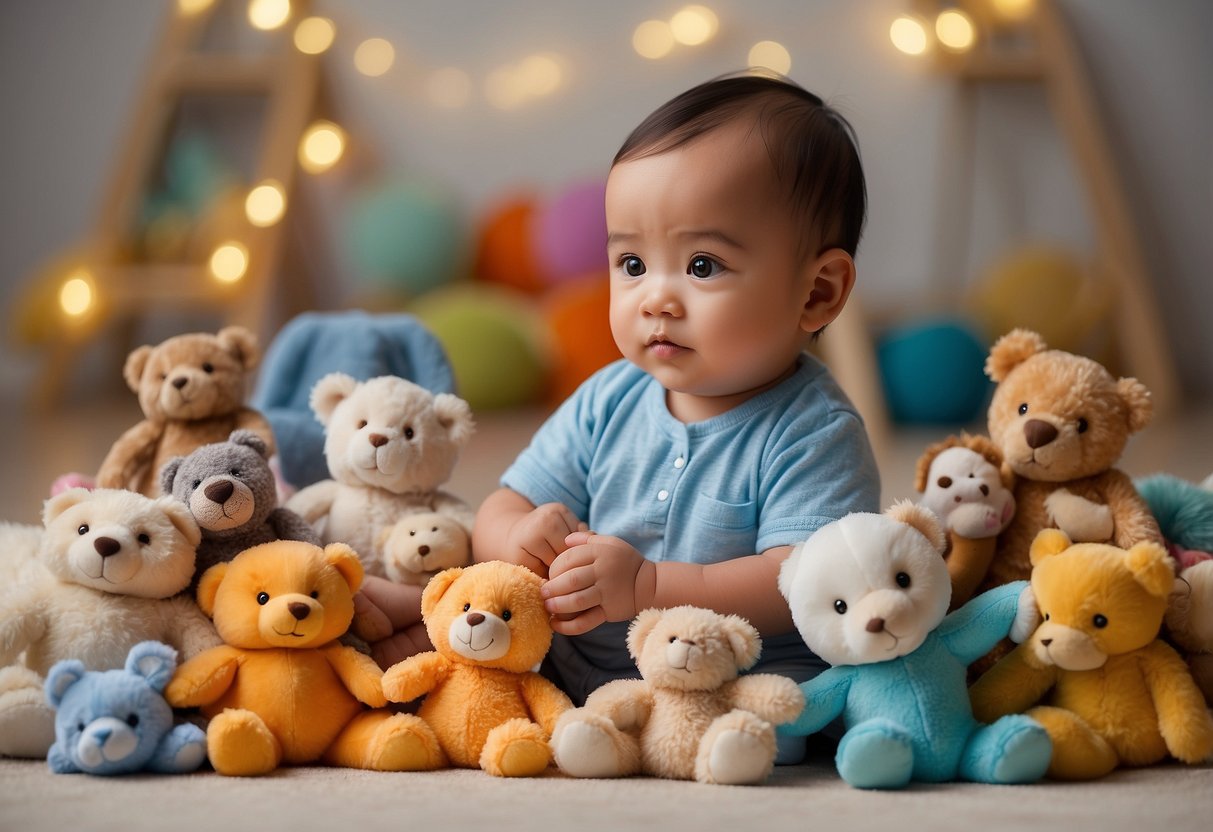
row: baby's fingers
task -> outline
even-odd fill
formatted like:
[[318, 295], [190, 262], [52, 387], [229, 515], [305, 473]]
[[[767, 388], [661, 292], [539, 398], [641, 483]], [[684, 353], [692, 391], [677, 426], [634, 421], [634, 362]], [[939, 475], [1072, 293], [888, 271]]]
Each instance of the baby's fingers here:
[[559, 634], [567, 636], [575, 636], [583, 634], [606, 622], [606, 614], [600, 606], [596, 606], [577, 616], [565, 619], [552, 618], [550, 623], [553, 631]]

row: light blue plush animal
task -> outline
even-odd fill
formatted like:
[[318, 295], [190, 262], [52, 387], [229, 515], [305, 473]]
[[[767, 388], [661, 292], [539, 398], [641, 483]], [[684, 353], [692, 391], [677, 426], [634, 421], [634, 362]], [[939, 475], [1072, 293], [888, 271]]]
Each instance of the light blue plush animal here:
[[838, 772], [847, 783], [858, 788], [902, 788], [913, 780], [932, 782], [963, 780], [992, 783], [1027, 783], [1043, 777], [1051, 757], [1051, 741], [1041, 726], [1025, 716], [1008, 716], [989, 726], [979, 724], [973, 716], [966, 686], [966, 667], [1011, 632], [1012, 638], [1030, 635], [1038, 615], [1026, 582], [1009, 584], [984, 593], [947, 617], [951, 583], [942, 555], [946, 544], [942, 528], [931, 511], [907, 502], [895, 504], [884, 514], [851, 514], [818, 530], [785, 561], [779, 577], [780, 590], [788, 600], [794, 621], [809, 648], [834, 666], [801, 686], [807, 705], [796, 723], [779, 728], [780, 733], [801, 736], [817, 732], [841, 715], [847, 728], [835, 755]]
[[55, 726], [56, 739], [47, 756], [51, 772], [113, 775], [145, 770], [168, 773], [181, 773], [196, 770], [206, 758], [205, 732], [191, 723], [173, 725], [173, 712], [161, 694], [177, 666], [176, 650], [156, 641], [144, 641], [131, 648], [123, 670], [86, 671], [82, 662], [73, 659], [57, 662], [47, 674], [46, 691], [51, 707], [57, 710]]

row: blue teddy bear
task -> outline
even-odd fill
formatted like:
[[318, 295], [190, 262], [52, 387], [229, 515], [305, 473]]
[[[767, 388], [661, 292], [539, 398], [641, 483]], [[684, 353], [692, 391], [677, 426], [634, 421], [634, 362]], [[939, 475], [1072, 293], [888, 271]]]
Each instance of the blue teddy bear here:
[[943, 554], [947, 541], [936, 517], [928, 509], [903, 501], [882, 514], [854, 513], [823, 527], [796, 549], [780, 569], [779, 588], [790, 604], [793, 620], [809, 648], [834, 666], [801, 686], [807, 705], [796, 722], [778, 729], [783, 735], [802, 736], [817, 732], [842, 715], [847, 729], [837, 749], [836, 764], [841, 778], [857, 788], [902, 788], [912, 780], [931, 782], [958, 780], [1004, 784], [1034, 782], [1045, 774], [1053, 750], [1048, 735], [1038, 723], [1022, 715], [1007, 716], [988, 726], [974, 719], [966, 685], [966, 667], [1009, 634], [1023, 638], [1033, 630], [1038, 614], [1026, 581], [1008, 584], [980, 595], [952, 614], [946, 615], [952, 589]]
[[159, 641], [144, 641], [131, 648], [124, 669], [88, 672], [80, 660], [61, 660], [51, 667], [44, 686], [51, 707], [56, 709], [55, 729], [56, 739], [46, 756], [52, 773], [124, 774], [144, 770], [166, 773], [182, 773], [196, 770], [206, 758], [206, 734], [194, 724], [173, 725], [173, 712], [162, 694], [177, 665], [177, 652]]

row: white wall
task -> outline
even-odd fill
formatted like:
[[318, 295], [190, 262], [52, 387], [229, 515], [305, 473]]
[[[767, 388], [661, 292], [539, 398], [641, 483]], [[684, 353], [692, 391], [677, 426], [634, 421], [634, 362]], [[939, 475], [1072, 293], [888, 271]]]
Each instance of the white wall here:
[[[957, 173], [966, 150], [958, 89], [922, 62], [899, 54], [888, 44], [888, 23], [912, 4], [904, 0], [721, 0], [711, 3], [723, 26], [715, 42], [651, 63], [630, 50], [631, 31], [644, 19], [671, 15], [681, 3], [650, 0], [520, 0], [511, 3], [377, 0], [317, 0], [316, 11], [334, 19], [341, 33], [328, 61], [337, 116], [379, 168], [362, 170], [369, 176], [404, 170], [449, 184], [472, 217], [519, 186], [550, 193], [572, 180], [602, 175], [622, 138], [651, 109], [691, 84], [743, 65], [750, 44], [769, 37], [785, 43], [793, 57], [792, 78], [834, 102], [858, 129], [868, 177], [872, 212], [860, 255], [861, 293], [869, 309], [880, 316], [924, 313], [1010, 245], [1040, 235], [1082, 247], [1092, 239], [1083, 199], [1040, 94], [1019, 89], [983, 96], [977, 111], [973, 177]], [[1096, 82], [1158, 280], [1157, 290], [1186, 387], [1195, 395], [1213, 394], [1213, 330], [1204, 323], [1213, 302], [1213, 164], [1213, 5], [1199, 0], [1063, 0]], [[42, 262], [86, 235], [133, 104], [134, 92], [168, 7], [143, 0], [51, 0], [0, 6], [0, 116], [3, 120], [0, 298], [9, 309], [16, 290]], [[540, 50], [564, 56], [567, 83], [557, 95], [510, 112], [495, 110], [480, 97], [461, 111], [436, 110], [418, 92], [418, 70], [455, 64], [481, 79], [490, 69]], [[307, 190], [322, 207], [336, 281], [352, 281], [339, 233], [343, 208], [358, 182], [336, 172]], [[348, 66], [354, 43], [369, 36], [387, 37], [398, 47], [397, 68], [381, 79], [363, 78]]]

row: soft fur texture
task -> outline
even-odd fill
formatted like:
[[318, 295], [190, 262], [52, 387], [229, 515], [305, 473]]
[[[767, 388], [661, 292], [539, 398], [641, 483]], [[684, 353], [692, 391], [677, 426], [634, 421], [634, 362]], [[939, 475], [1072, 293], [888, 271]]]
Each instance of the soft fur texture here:
[[270, 426], [259, 413], [243, 405], [246, 385], [260, 358], [256, 337], [244, 327], [229, 326], [215, 334], [193, 333], [170, 338], [155, 347], [144, 345], [131, 352], [124, 366], [124, 380], [137, 395], [145, 418], [122, 435], [112, 446], [97, 475], [98, 488], [127, 488], [153, 497], [160, 493], [159, 470], [172, 457], [188, 455], [199, 446], [226, 440], [234, 429], [244, 428], [258, 433], [271, 455], [275, 444]]
[[361, 383], [340, 372], [324, 376], [312, 390], [311, 406], [326, 430], [325, 455], [332, 478], [313, 484], [294, 495], [286, 505], [318, 529], [324, 542], [346, 542], [359, 553], [367, 574], [383, 577], [385, 573], [381, 533], [408, 514], [436, 512], [452, 517], [470, 534], [473, 514], [465, 502], [438, 489], [449, 478], [460, 453], [475, 429], [467, 402], [451, 394], [435, 394], [399, 377], [383, 376]]
[[469, 565], [471, 558], [470, 537], [465, 527], [453, 518], [442, 514], [430, 512], [408, 515], [380, 533], [380, 542], [387, 576], [397, 582], [425, 586], [434, 575], [445, 569]]
[[43, 691], [44, 676], [57, 661], [77, 658], [87, 670], [105, 670], [122, 667], [132, 646], [147, 640], [167, 642], [187, 657], [220, 642], [213, 627], [190, 597], [181, 593], [192, 577], [199, 531], [185, 506], [168, 497], [151, 499], [129, 491], [72, 489], [46, 501], [37, 559], [25, 557], [16, 582], [7, 586], [0, 595], [0, 753], [10, 756], [44, 757], [54, 739], [54, 715], [46, 703]]
[[1032, 545], [1032, 586], [1044, 620], [1031, 637], [979, 679], [970, 692], [977, 717], [986, 720], [1024, 711], [1045, 726], [1055, 746], [1048, 776], [1072, 781], [1101, 777], [1121, 765], [1148, 765], [1170, 756], [1196, 764], [1213, 753], [1213, 725], [1201, 694], [1176, 650], [1157, 638], [1173, 583], [1173, 566], [1162, 545], [1140, 542], [1127, 551], [1107, 544], [1074, 543], [1060, 530], [1043, 530]]
[[927, 448], [916, 464], [915, 489], [922, 494], [919, 503], [932, 510], [941, 520], [948, 536], [948, 549], [945, 555], [952, 584], [951, 610], [967, 602], [984, 578], [994, 554], [998, 535], [1010, 522], [1016, 509], [1013, 492], [1016, 477], [989, 438], [962, 433], [958, 436], [951, 436]]
[[666, 610], [650, 609], [636, 617], [629, 628], [628, 646], [643, 679], [613, 681], [593, 692], [582, 707], [565, 713], [557, 724], [552, 743], [559, 768], [575, 777], [618, 777], [641, 773], [672, 779], [694, 779], [704, 783], [755, 784], [763, 782], [772, 770], [776, 749], [773, 723], [791, 722], [803, 708], [803, 698], [795, 681], [771, 674], [738, 675], [756, 662], [762, 647], [758, 632], [744, 619], [690, 606]]
[[162, 491], [186, 504], [201, 530], [201, 542], [198, 546], [194, 585], [203, 573], [216, 563], [229, 561], [244, 549], [280, 539], [299, 540], [319, 545], [321, 540], [313, 528], [294, 512], [278, 505], [275, 479], [268, 462], [268, 445], [253, 431], [237, 430], [225, 441], [201, 446], [187, 456], [171, 459], [160, 472]]
[[1213, 558], [1197, 562], [1183, 569], [1179, 574], [1168, 602], [1165, 620], [1169, 637], [1183, 652], [1194, 680], [1203, 693], [1209, 706], [1213, 706]]
[[1158, 522], [1162, 536], [1170, 543], [1186, 549], [1213, 554], [1213, 492], [1206, 487], [1194, 484], [1170, 475], [1159, 474], [1153, 476], [1135, 480], [1135, 486]]
[[399, 770], [412, 749], [412, 739], [405, 731], [404, 717], [386, 710], [381, 685], [382, 672], [369, 657], [335, 641], [347, 630], [353, 615], [353, 595], [364, 577], [356, 553], [342, 543], [322, 548], [300, 541], [276, 541], [247, 549], [231, 561], [214, 566], [204, 574], [198, 588], [198, 603], [212, 617], [225, 644], [195, 657], [178, 669], [164, 694], [173, 707], [198, 707], [211, 719], [207, 731], [207, 748], [212, 765], [220, 774], [249, 776], [267, 774], [283, 764], [317, 763], [378, 770]]
[[1013, 715], [984, 726], [973, 717], [965, 685], [967, 665], [1015, 628], [1026, 633], [1036, 611], [1025, 599], [1026, 583], [1009, 584], [981, 595], [945, 618], [951, 584], [942, 560], [943, 533], [929, 509], [898, 502], [885, 515], [854, 513], [824, 527], [797, 548], [781, 569], [778, 585], [790, 604], [794, 622], [809, 648], [835, 666], [801, 686], [807, 702], [803, 714], [785, 733], [803, 735], [818, 731], [842, 714], [848, 729], [835, 756], [839, 774], [851, 785], [863, 788], [901, 788], [913, 780], [935, 782], [959, 779], [995, 783], [1030, 783], [1043, 775], [1050, 756], [1049, 738], [1033, 720]]
[[429, 770], [448, 766], [478, 768], [496, 776], [534, 776], [544, 772], [552, 758], [548, 740], [559, 716], [572, 706], [567, 696], [530, 668], [537, 666], [550, 648], [552, 633], [540, 590], [542, 579], [524, 567], [502, 562], [484, 562], [462, 569], [448, 569], [433, 578], [422, 593], [422, 614], [435, 651], [415, 655], [391, 667], [383, 676], [383, 690], [390, 701], [406, 703], [424, 696], [416, 716], [407, 716], [418, 746], [406, 767], [415, 770]]
[[152, 641], [139, 643], [132, 648], [122, 669], [88, 672], [82, 662], [73, 659], [56, 663], [47, 675], [46, 692], [50, 705], [56, 710], [56, 741], [46, 757], [54, 773], [125, 774], [144, 770], [167, 773], [182, 773], [196, 770], [205, 759], [205, 733], [195, 725], [187, 722], [174, 727], [172, 710], [161, 694], [177, 665], [177, 652], [165, 644]]

